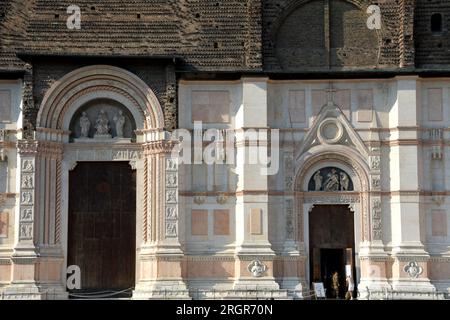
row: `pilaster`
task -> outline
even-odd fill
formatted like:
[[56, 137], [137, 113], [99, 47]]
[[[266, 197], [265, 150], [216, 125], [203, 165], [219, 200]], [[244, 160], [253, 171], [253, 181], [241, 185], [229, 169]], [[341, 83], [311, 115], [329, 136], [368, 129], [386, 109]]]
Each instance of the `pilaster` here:
[[142, 202], [143, 210], [142, 235], [142, 244], [139, 250], [138, 263], [138, 278], [136, 288], [133, 294], [133, 299], [190, 299], [188, 290], [182, 276], [183, 251], [179, 239], [180, 230], [178, 203], [178, 184], [179, 180], [178, 171], [178, 159], [173, 156], [173, 148], [177, 145], [172, 141], [161, 140], [144, 143], [143, 175], [144, 189]]
[[267, 78], [244, 78], [242, 82], [242, 89], [243, 99], [241, 107], [236, 117], [236, 171], [239, 177], [237, 189], [236, 216], [236, 258], [234, 290], [238, 291], [251, 289], [256, 290], [278, 290], [279, 286], [275, 281], [273, 274], [273, 269], [275, 254], [272, 249], [269, 240], [268, 176], [264, 172], [264, 166], [260, 159], [255, 158], [256, 155], [268, 154], [267, 123]]
[[392, 290], [399, 292], [407, 292], [407, 298], [424, 298], [427, 294], [435, 292], [435, 288], [430, 282], [427, 269], [429, 257], [421, 240], [420, 195], [419, 173], [421, 172], [420, 164], [419, 135], [418, 129], [419, 121], [419, 107], [420, 99], [418, 99], [420, 87], [417, 77], [397, 77], [397, 99], [390, 113], [391, 140], [390, 159], [390, 168], [391, 182], [390, 189], [393, 194], [390, 205], [392, 232]]

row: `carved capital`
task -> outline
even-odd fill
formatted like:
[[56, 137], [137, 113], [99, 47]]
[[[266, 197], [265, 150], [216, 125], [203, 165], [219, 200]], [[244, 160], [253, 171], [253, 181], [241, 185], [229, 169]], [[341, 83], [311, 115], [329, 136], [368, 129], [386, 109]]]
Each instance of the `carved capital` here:
[[167, 154], [171, 153], [176, 146], [177, 146], [179, 142], [170, 140], [162, 140], [164, 141], [159, 141], [149, 142], [143, 145], [145, 155], [151, 155], [164, 153]]
[[39, 145], [38, 141], [32, 140], [19, 140], [17, 143], [17, 147], [19, 154], [24, 155], [36, 155], [38, 152], [38, 145]]

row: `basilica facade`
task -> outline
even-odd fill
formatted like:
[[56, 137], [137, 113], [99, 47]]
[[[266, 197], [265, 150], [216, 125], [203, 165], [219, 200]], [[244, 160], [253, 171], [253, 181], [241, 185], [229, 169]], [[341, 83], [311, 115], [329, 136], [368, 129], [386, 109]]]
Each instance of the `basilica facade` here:
[[[450, 291], [450, 95], [449, 10], [441, 0], [368, 1], [364, 0], [226, 0], [135, 1], [131, 4], [109, 1], [8, 0], [0, 2], [0, 299], [61, 299], [95, 297], [125, 297], [140, 299], [311, 299], [322, 283], [328, 298], [344, 298], [347, 277], [355, 284], [354, 296], [360, 299], [448, 299]], [[336, 272], [339, 289], [332, 282]]]

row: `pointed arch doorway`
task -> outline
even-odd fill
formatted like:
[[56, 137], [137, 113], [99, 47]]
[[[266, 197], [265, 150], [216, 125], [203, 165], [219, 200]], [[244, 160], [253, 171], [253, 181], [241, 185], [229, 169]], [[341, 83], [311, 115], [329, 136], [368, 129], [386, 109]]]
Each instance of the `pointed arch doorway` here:
[[[310, 278], [311, 284], [315, 282], [322, 282], [326, 290], [327, 298], [344, 298], [346, 291], [346, 277], [350, 272], [354, 280], [356, 272], [355, 261], [355, 251], [354, 214], [351, 210], [348, 205], [315, 205], [309, 214], [309, 237], [310, 271]], [[339, 287], [337, 294], [333, 289], [333, 276], [336, 271], [338, 275]]]

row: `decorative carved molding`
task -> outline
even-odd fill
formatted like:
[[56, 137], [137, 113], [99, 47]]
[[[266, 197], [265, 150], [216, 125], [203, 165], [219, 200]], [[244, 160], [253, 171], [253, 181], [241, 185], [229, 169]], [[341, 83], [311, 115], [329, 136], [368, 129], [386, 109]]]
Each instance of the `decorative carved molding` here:
[[404, 266], [404, 270], [411, 278], [415, 279], [419, 278], [419, 276], [423, 274], [423, 268], [415, 261], [410, 262]]
[[378, 175], [372, 175], [371, 178], [371, 190], [376, 191], [382, 190], [381, 189], [381, 177]]
[[23, 155], [33, 155], [38, 153], [38, 141], [32, 140], [19, 140], [17, 143], [17, 148], [19, 153]]
[[228, 196], [224, 194], [219, 194], [216, 198], [217, 203], [222, 205], [226, 204], [228, 200]]
[[286, 236], [287, 240], [295, 240], [295, 229], [294, 208], [294, 201], [291, 199], [287, 199], [285, 203], [286, 211]]
[[195, 204], [200, 205], [204, 204], [206, 201], [206, 196], [201, 195], [199, 196], [194, 196], [193, 200]]
[[381, 198], [376, 198], [372, 200], [372, 239], [376, 241], [381, 241], [382, 239], [382, 207]]
[[137, 170], [137, 161], [130, 161], [129, 164], [132, 170]]
[[301, 147], [297, 154], [297, 160], [309, 150], [316, 146], [323, 144], [326, 145], [344, 145], [351, 148], [364, 157], [368, 158], [369, 154], [368, 150], [364, 143], [342, 111], [333, 101], [328, 101], [328, 105], [324, 106], [320, 113], [316, 118], [311, 128], [305, 137]]
[[303, 198], [304, 203], [313, 204], [345, 204], [360, 203], [361, 199], [360, 195], [356, 195], [336, 194], [334, 195], [332, 194], [328, 195], [318, 196], [307, 196]]
[[26, 144], [21, 144], [26, 147], [25, 151], [22, 155], [20, 166], [21, 170], [20, 181], [20, 200], [19, 231], [19, 242], [24, 241], [32, 241], [34, 236], [33, 232], [34, 226], [34, 209], [36, 176], [35, 173], [36, 167], [35, 160], [38, 144], [34, 143]]
[[145, 155], [160, 154], [164, 153], [168, 154], [172, 153], [174, 148], [179, 144], [177, 141], [165, 140], [161, 140], [163, 141], [158, 141], [148, 142], [143, 145]]
[[284, 157], [285, 185], [285, 190], [289, 191], [293, 191], [294, 185], [294, 179], [293, 160], [293, 156], [291, 153], [287, 153]]
[[375, 170], [377, 171], [381, 169], [381, 157], [379, 156], [372, 156], [370, 159], [370, 166], [371, 170]]
[[165, 158], [165, 188], [166, 192], [165, 201], [165, 232], [166, 238], [178, 238], [178, 172], [178, 164], [177, 159], [171, 158]]

